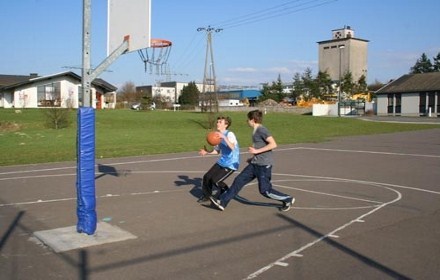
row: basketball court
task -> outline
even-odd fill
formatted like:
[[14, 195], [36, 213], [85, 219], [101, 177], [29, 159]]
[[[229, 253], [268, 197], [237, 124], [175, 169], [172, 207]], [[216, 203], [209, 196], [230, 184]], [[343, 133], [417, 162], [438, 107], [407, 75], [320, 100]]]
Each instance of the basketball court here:
[[[50, 245], [42, 243], [36, 233], [72, 227], [76, 225], [76, 167], [74, 162], [8, 167], [0, 167], [0, 241], [2, 279], [262, 279], [436, 279], [440, 271], [439, 251], [440, 215], [440, 151], [439, 147], [440, 129], [422, 131], [341, 138], [324, 143], [280, 146], [276, 151], [273, 179], [273, 186], [297, 198], [292, 210], [280, 213], [277, 208], [242, 204], [234, 199], [223, 212], [213, 208], [209, 203], [203, 205], [196, 202], [201, 192], [200, 186], [203, 174], [216, 160], [216, 156], [200, 157], [197, 152], [103, 160], [97, 162], [95, 179], [97, 200], [98, 228], [94, 236], [75, 233], [81, 244], [85, 240], [102, 240], [96, 244], [85, 244], [79, 248], [67, 249], [56, 252]], [[252, 201], [269, 202], [258, 193], [256, 184], [250, 184], [239, 195]], [[122, 233], [122, 238], [113, 240], [107, 233], [116, 230]], [[242, 149], [241, 159], [243, 168], [248, 154]]]
[[[277, 208], [244, 204], [233, 200], [223, 213], [209, 205], [196, 202], [201, 193], [201, 178], [218, 157], [199, 157], [197, 152], [101, 160], [94, 162], [94, 131], [88, 131], [95, 119], [90, 110], [84, 110], [84, 130], [78, 130], [80, 153], [85, 150], [89, 155], [74, 162], [6, 167], [0, 167], [0, 269], [2, 279], [282, 279], [434, 279], [439, 275], [440, 230], [440, 166], [439, 129], [413, 132], [342, 138], [319, 144], [281, 146], [276, 150], [272, 181], [275, 187], [295, 197], [297, 201], [289, 212], [280, 212]], [[121, 54], [145, 49], [171, 47], [171, 41], [162, 39], [158, 45], [151, 44], [150, 29], [150, 1], [135, 1], [109, 0], [108, 56], [93, 72], [90, 66], [90, 0], [85, 0], [83, 23], [83, 98], [85, 107], [91, 107], [89, 83]], [[97, 228], [94, 234], [77, 233], [77, 185], [91, 187], [96, 193]], [[248, 200], [265, 203], [269, 201], [258, 194], [256, 184], [250, 184], [239, 194]], [[249, 154], [242, 149], [242, 169]], [[76, 171], [85, 166], [86, 174]], [[232, 183], [233, 174], [226, 183]]]

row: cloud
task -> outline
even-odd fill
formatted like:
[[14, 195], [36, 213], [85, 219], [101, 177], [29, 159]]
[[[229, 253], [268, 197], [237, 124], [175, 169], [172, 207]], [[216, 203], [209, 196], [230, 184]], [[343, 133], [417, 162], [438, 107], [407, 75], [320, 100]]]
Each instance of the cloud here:
[[286, 60], [284, 61], [272, 62], [271, 64], [264, 66], [254, 67], [240, 66], [228, 69], [224, 72], [219, 71], [217, 78], [219, 84], [248, 85], [249, 86], [259, 85], [263, 83], [270, 83], [277, 80], [279, 74], [283, 82], [291, 82], [295, 73], [303, 73], [307, 68], [311, 68], [314, 73], [317, 74], [317, 61], [295, 60]]
[[230, 72], [234, 72], [249, 73], [253, 73], [259, 71], [255, 68], [249, 67], [239, 67], [235, 68], [231, 68], [227, 70]]
[[271, 73], [287, 74], [290, 74], [291, 72], [291, 70], [287, 67], [273, 67], [266, 70]]

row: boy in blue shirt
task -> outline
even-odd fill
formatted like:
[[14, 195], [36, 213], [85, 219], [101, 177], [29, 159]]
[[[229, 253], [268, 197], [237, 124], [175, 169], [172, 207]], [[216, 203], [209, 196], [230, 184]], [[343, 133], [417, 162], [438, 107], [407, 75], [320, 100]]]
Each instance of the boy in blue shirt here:
[[232, 123], [231, 118], [221, 116], [217, 118], [216, 129], [217, 127], [217, 133], [222, 139], [221, 143], [214, 147], [214, 151], [209, 152], [204, 149], [199, 150], [199, 154], [203, 156], [208, 155], [215, 155], [219, 154], [221, 155], [215, 164], [203, 175], [202, 188], [203, 195], [199, 198], [198, 202], [202, 202], [209, 201], [209, 197], [212, 196], [213, 187], [216, 187], [219, 191], [219, 193], [226, 191], [228, 187], [223, 181], [238, 169], [240, 160], [239, 155], [240, 154], [238, 142], [234, 133], [228, 129]]

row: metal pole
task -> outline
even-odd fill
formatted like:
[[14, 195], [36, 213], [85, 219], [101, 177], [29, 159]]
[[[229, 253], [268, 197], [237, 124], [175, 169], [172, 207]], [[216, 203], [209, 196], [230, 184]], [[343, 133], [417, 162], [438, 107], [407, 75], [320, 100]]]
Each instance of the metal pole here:
[[91, 22], [90, 24], [91, 18], [91, 0], [83, 0], [83, 38], [82, 67], [82, 107], [91, 107], [91, 84], [90, 75], [91, 71], [90, 67], [91, 63], [90, 56], [90, 38]]
[[341, 93], [341, 87], [342, 69], [342, 62], [341, 53], [343, 48], [344, 50], [345, 46], [346, 45], [339, 45], [339, 78], [338, 95], [338, 115], [340, 118], [340, 111]]

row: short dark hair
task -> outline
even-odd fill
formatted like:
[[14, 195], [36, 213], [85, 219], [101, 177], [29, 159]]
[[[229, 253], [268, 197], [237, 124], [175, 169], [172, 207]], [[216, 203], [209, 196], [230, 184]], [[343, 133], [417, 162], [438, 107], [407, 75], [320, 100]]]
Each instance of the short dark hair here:
[[225, 120], [225, 122], [227, 125], [226, 129], [227, 128], [229, 128], [231, 126], [232, 122], [231, 118], [227, 116], [220, 116], [216, 118], [218, 119], [216, 120]]
[[248, 112], [247, 116], [249, 120], [254, 120], [255, 123], [262, 123], [263, 119], [263, 115], [262, 111], [258, 110], [254, 110], [249, 112]]

